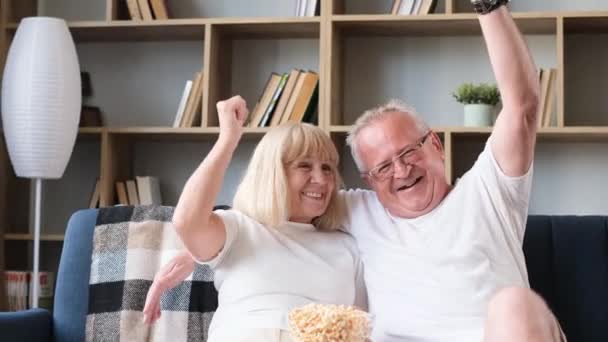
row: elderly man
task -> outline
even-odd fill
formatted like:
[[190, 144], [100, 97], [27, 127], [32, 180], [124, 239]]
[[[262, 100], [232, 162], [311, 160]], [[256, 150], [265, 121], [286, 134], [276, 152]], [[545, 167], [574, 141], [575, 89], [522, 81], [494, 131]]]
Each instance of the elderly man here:
[[[443, 148], [438, 136], [407, 106], [394, 102], [365, 112], [356, 122], [347, 140], [362, 176], [374, 191], [350, 190], [341, 193], [348, 207], [345, 227], [357, 240], [365, 270], [365, 279], [369, 300], [369, 311], [375, 315], [372, 341], [450, 341], [565, 341], [557, 320], [540, 297], [529, 289], [522, 246], [532, 179], [532, 165], [535, 143], [539, 86], [535, 67], [527, 47], [505, 5], [508, 0], [472, 0], [477, 11], [493, 69], [502, 95], [503, 108], [485, 148], [472, 168], [452, 187], [445, 181]], [[177, 257], [159, 273], [148, 296], [148, 302], [157, 302], [161, 293], [185, 278], [195, 265], [186, 253]]]
[[492, 65], [502, 97], [503, 107], [484, 150], [472, 168], [451, 188], [445, 180], [443, 148], [439, 138], [410, 108], [395, 102], [367, 111], [356, 122], [347, 140], [358, 168], [373, 191], [351, 190], [343, 194], [348, 207], [349, 218], [346, 226], [357, 241], [365, 267], [365, 281], [368, 291], [370, 312], [377, 314], [373, 341], [556, 341], [565, 340], [556, 320], [541, 298], [530, 290], [522, 247], [532, 180], [532, 167], [537, 123], [538, 81], [535, 67], [525, 43], [502, 0], [478, 0], [476, 7]]

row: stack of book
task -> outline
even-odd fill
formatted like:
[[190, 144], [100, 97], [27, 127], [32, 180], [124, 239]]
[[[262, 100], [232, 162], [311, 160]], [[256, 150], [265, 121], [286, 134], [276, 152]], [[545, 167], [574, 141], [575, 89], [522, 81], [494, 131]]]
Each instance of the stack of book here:
[[197, 126], [200, 126], [201, 122], [201, 114], [203, 87], [203, 70], [194, 74], [193, 80], [186, 81], [181, 99], [179, 102], [178, 107], [173, 125], [174, 128], [185, 128]]
[[539, 69], [539, 78], [541, 94], [540, 99], [540, 103], [538, 115], [538, 127], [549, 127], [554, 116], [555, 102], [556, 96], [555, 96], [557, 81], [557, 68], [543, 69]]
[[276, 126], [288, 121], [305, 122], [317, 124], [318, 110], [318, 91], [319, 77], [317, 73], [310, 71], [305, 71], [297, 69], [293, 69], [290, 73], [285, 73], [281, 75], [276, 73], [272, 73], [267, 82], [265, 88], [249, 117], [248, 127], [261, 127]]
[[[5, 271], [6, 286], [7, 290], [8, 306], [8, 311], [16, 311], [31, 309], [31, 300], [33, 288], [33, 272], [23, 271]], [[39, 272], [39, 307], [52, 311], [52, 307], [54, 292], [53, 288], [54, 280], [54, 272]]]
[[391, 14], [396, 15], [424, 15], [429, 14], [434, 12], [436, 6], [437, 0], [394, 0], [392, 7]]
[[320, 15], [320, 0], [296, 0], [295, 11], [295, 16], [302, 17], [309, 17], [316, 16]]
[[[136, 176], [134, 180], [118, 181], [115, 183], [115, 187], [117, 198], [117, 203], [121, 205], [131, 205], [135, 206], [140, 205], [162, 205], [162, 196], [161, 196], [159, 180], [157, 177], [149, 176]], [[93, 194], [91, 197], [89, 207], [92, 208], [96, 208], [99, 206], [100, 194], [100, 181], [97, 180]]]
[[169, 15], [165, 0], [125, 0], [126, 2], [128, 11], [131, 19], [136, 21], [147, 20], [165, 20], [169, 18]]

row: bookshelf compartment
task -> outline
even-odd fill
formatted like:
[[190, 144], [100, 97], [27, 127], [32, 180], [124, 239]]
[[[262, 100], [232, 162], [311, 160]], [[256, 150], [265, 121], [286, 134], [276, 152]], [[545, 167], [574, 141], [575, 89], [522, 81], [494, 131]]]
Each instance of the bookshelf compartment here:
[[[26, 270], [31, 271], [33, 267], [32, 259], [33, 257], [33, 241], [5, 241], [6, 270], [24, 271]], [[41, 241], [40, 246], [40, 271], [50, 271], [55, 273], [55, 280], [56, 278], [61, 251], [63, 245], [61, 242], [47, 241]]]
[[[495, 83], [488, 56], [481, 36], [382, 36], [352, 35], [347, 31], [339, 31], [333, 54], [344, 56], [340, 65], [334, 65], [337, 71], [332, 76], [331, 98], [334, 100], [329, 111], [332, 115], [330, 125], [351, 125], [362, 112], [370, 107], [384, 103], [393, 98], [403, 100], [415, 108], [430, 126], [463, 126], [463, 105], [457, 102], [451, 95], [458, 86], [465, 82], [480, 82]], [[554, 35], [525, 35], [538, 66], [557, 67], [556, 39]], [[359, 49], [363, 45], [367, 49]]]
[[594, 215], [606, 213], [606, 203], [608, 203], [608, 185], [605, 180], [606, 170], [608, 170], [608, 157], [605, 152], [608, 148], [608, 141], [586, 142], [541, 141], [537, 146], [535, 155], [535, 165], [531, 201], [529, 210], [531, 214], [559, 214]]
[[[390, 15], [393, 5], [393, 0], [378, 0], [374, 1], [364, 0], [326, 0], [329, 1], [333, 1], [333, 14], [346, 14], [361, 15], [359, 14], [368, 15]], [[446, 2], [451, 0], [437, 0], [434, 14], [439, 14], [446, 13]]]
[[[608, 11], [608, 3], [596, 0], [580, 0], [576, 1], [560, 0], [536, 0], [532, 1], [511, 1], [509, 5], [512, 12], [567, 12], [604, 11]], [[454, 3], [454, 13], [474, 13], [470, 1], [470, 0], [452, 0]]]
[[41, 234], [64, 234], [69, 219], [72, 214], [80, 209], [88, 208], [90, 199], [95, 187], [96, 180], [100, 177], [100, 144], [99, 135], [96, 139], [79, 137], [73, 150], [72, 155], [65, 172], [62, 178], [57, 180], [47, 180], [43, 181], [42, 200]]
[[[175, 206], [187, 180], [199, 165], [215, 143], [217, 136], [204, 140], [160, 141], [146, 137], [140, 136], [136, 138], [132, 137], [133, 158], [131, 162], [128, 179], [133, 179], [137, 176], [153, 176], [158, 177], [160, 186], [163, 205]], [[241, 141], [237, 149], [224, 179], [224, 183], [215, 204], [225, 204], [230, 205], [238, 184], [241, 180], [253, 151], [259, 140], [260, 136], [246, 136]]]
[[187, 80], [193, 80], [194, 74], [203, 68], [203, 35], [199, 41], [147, 42], [79, 43], [77, 47], [81, 69], [89, 73], [94, 94], [84, 103], [101, 108], [104, 125], [113, 127], [150, 126], [172, 127], [179, 103]]
[[217, 102], [235, 95], [241, 95], [247, 102], [248, 107], [251, 113], [264, 91], [266, 83], [273, 72], [279, 74], [288, 73], [295, 68], [312, 71], [320, 75], [320, 43], [319, 36], [320, 22], [311, 23], [286, 23], [274, 28], [275, 32], [267, 31], [266, 25], [250, 25], [250, 30], [244, 30], [242, 26], [237, 24], [212, 25], [209, 37], [211, 43], [210, 50], [214, 52], [209, 57], [209, 92], [208, 101], [203, 105], [207, 112], [207, 127], [211, 128], [219, 126], [216, 108]]
[[608, 87], [608, 69], [603, 61], [608, 60], [608, 18], [599, 18], [586, 23], [593, 26], [592, 32], [601, 32], [591, 34], [582, 32], [579, 19], [565, 19], [564, 61], [565, 65], [564, 83], [565, 89], [565, 109], [564, 118], [565, 126], [608, 126], [608, 99], [605, 95], [605, 91]]
[[168, 10], [170, 14], [170, 18], [210, 18], [233, 17], [290, 17], [295, 15], [296, 11], [296, 0], [258, 0], [254, 1], [246, 0], [225, 0], [221, 1], [211, 0], [181, 0], [179, 1], [167, 1]]
[[[605, 212], [605, 204], [608, 199], [608, 187], [604, 180], [605, 176], [603, 170], [608, 170], [608, 159], [605, 155], [605, 151], [608, 147], [608, 136], [594, 139], [574, 139], [570, 140], [557, 137], [551, 130], [544, 130], [539, 133], [536, 147], [529, 214], [544, 214], [548, 215], [559, 214], [589, 215]], [[467, 171], [472, 167], [485, 145], [489, 134], [455, 133], [453, 137], [453, 151], [454, 176], [452, 184]], [[557, 134], [566, 135], [562, 132]]]
[[68, 21], [102, 21], [106, 20], [106, 0], [54, 0], [50, 1], [46, 0], [9, 0], [5, 2], [8, 4], [9, 22], [17, 22], [25, 17], [32, 16], [46, 16], [62, 18]]

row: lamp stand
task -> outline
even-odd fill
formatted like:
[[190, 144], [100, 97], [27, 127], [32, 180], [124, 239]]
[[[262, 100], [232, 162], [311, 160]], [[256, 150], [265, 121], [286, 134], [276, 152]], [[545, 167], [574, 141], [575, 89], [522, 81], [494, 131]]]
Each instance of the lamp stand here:
[[35, 182], [35, 220], [34, 239], [33, 274], [33, 284], [31, 293], [32, 297], [31, 304], [32, 308], [38, 308], [39, 302], [39, 265], [40, 243], [41, 217], [41, 197], [42, 179], [36, 177]]

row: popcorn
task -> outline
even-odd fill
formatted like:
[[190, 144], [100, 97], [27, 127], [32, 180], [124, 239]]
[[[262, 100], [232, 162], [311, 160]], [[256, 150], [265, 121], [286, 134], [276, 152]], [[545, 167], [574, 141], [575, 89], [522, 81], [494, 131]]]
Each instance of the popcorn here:
[[365, 312], [351, 306], [324, 304], [309, 304], [302, 307], [291, 310], [288, 316], [290, 329], [292, 336], [296, 342], [364, 342], [369, 338], [370, 330], [370, 321], [368, 313]]

